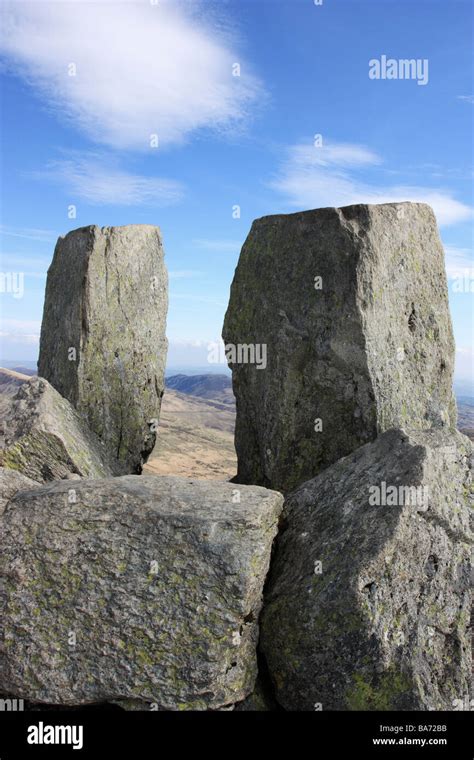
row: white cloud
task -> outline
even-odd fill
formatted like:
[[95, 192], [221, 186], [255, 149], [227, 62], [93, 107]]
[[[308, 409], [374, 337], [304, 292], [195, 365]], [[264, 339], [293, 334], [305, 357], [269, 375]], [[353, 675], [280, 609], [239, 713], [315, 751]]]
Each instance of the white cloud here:
[[2, 329], [0, 332], [0, 337], [4, 339], [15, 339], [15, 342], [28, 345], [35, 345], [39, 343], [41, 325], [40, 321], [32, 320], [2, 319]]
[[161, 206], [175, 203], [182, 198], [184, 191], [183, 186], [178, 182], [164, 178], [145, 176], [129, 173], [119, 168], [115, 161], [102, 154], [89, 153], [84, 156], [72, 153], [70, 158], [51, 162], [45, 170], [33, 173], [29, 176], [51, 179], [66, 187], [71, 196], [71, 203], [77, 198], [85, 200], [93, 205], [113, 205], [134, 206], [138, 205]]
[[474, 95], [460, 95], [459, 97], [458, 95], [458, 99], [462, 100], [471, 104], [474, 104]]
[[[58, 114], [67, 117], [72, 125], [83, 130], [94, 140], [116, 148], [149, 149], [151, 134], [158, 134], [161, 147], [180, 142], [192, 131], [207, 128], [220, 131], [241, 128], [262, 100], [262, 86], [237, 51], [235, 35], [225, 28], [224, 20], [215, 16], [216, 10], [197, 0], [160, 0], [156, 5], [144, 0], [88, 2], [50, 2], [3, 0], [3, 31], [0, 35], [0, 47], [10, 68], [23, 77]], [[232, 76], [233, 63], [241, 64], [241, 76]], [[69, 76], [70, 64], [75, 66], [76, 76]]]
[[361, 203], [384, 203], [402, 201], [414, 201], [427, 203], [433, 207], [440, 225], [448, 225], [472, 218], [472, 209], [452, 197], [450, 193], [443, 190], [415, 186], [370, 184], [358, 178], [354, 171], [363, 167], [370, 167], [381, 163], [381, 158], [366, 147], [348, 144], [335, 144], [319, 147], [298, 144], [290, 147], [276, 177], [268, 183], [270, 187], [286, 196], [289, 205], [300, 209], [330, 206], [343, 206]]
[[379, 164], [383, 161], [377, 154], [364, 146], [357, 145], [349, 143], [333, 143], [331, 144], [324, 144], [318, 147], [312, 145], [302, 144], [295, 145], [290, 148], [290, 158], [293, 165], [305, 169], [310, 167], [319, 166], [353, 167]]
[[461, 248], [454, 246], [446, 245], [444, 246], [446, 257], [446, 270], [449, 279], [464, 278], [466, 275], [472, 277], [474, 276], [474, 257], [473, 252], [466, 248]]

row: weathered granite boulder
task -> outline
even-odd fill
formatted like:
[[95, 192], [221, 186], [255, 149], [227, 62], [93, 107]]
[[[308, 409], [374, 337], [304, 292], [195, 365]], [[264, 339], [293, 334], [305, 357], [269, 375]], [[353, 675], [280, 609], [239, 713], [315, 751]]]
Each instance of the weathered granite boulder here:
[[149, 225], [129, 225], [121, 227], [87, 227], [75, 230], [58, 240], [48, 275], [40, 344], [39, 373], [79, 410], [95, 433], [104, 441], [110, 456], [117, 460], [117, 468], [121, 473], [139, 472], [154, 446], [163, 390], [167, 345], [165, 334], [168, 299], [166, 271], [160, 229]]
[[34, 488], [38, 488], [38, 483], [25, 476], [18, 471], [0, 467], [0, 516], [1, 516], [10, 498], [15, 495], [18, 491], [27, 490]]
[[50, 704], [80, 704], [119, 700], [153, 703], [160, 710], [216, 709], [242, 700], [253, 690], [256, 674], [256, 649], [263, 588], [284, 497], [260, 487], [237, 487], [227, 482], [202, 482], [170, 477], [128, 476], [99, 480], [81, 480], [74, 484], [75, 500], [71, 498], [71, 484], [53, 483], [25, 495], [19, 493], [9, 502], [0, 525], [0, 691]]
[[114, 474], [108, 459], [105, 447], [89, 428], [77, 411], [44, 378], [34, 378], [19, 387], [15, 395], [11, 397], [0, 421], [0, 466], [16, 471], [38, 482], [81, 477], [103, 477]]
[[278, 703], [288, 710], [453, 710], [456, 700], [465, 700], [469, 696], [471, 663], [469, 574], [472, 538], [469, 528], [469, 501], [474, 502], [472, 487], [473, 446], [462, 434], [438, 430], [411, 433], [391, 429], [291, 493], [285, 504], [286, 529], [279, 536], [261, 623], [261, 645], [275, 686]]
[[287, 492], [314, 475], [390, 427], [428, 428], [434, 425], [455, 424], [456, 414], [452, 390], [454, 351], [443, 250], [431, 208], [425, 204], [397, 203], [320, 209], [306, 212], [265, 217], [254, 222], [243, 248], [235, 274], [223, 330], [237, 404], [236, 441], [239, 471], [235, 482], [259, 484]]

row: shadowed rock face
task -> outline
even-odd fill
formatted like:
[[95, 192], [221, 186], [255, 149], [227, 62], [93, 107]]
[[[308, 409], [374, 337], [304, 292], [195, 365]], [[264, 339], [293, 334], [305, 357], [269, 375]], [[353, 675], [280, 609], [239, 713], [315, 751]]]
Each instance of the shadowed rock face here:
[[[52, 484], [11, 498], [2, 519], [0, 535], [0, 610], [1, 632], [0, 683], [3, 693], [27, 697], [33, 702], [73, 705], [115, 700], [155, 703], [159, 709], [216, 709], [243, 700], [253, 690], [256, 674], [256, 651], [263, 586], [270, 561], [270, 552], [283, 502], [282, 495], [260, 488], [166, 477], [133, 476]], [[75, 633], [76, 645], [70, 645], [70, 633]], [[71, 484], [76, 498], [71, 501]]]
[[324, 710], [451, 710], [470, 693], [471, 664], [470, 617], [470, 559], [473, 541], [469, 526], [469, 513], [474, 501], [472, 481], [473, 447], [469, 440], [457, 432], [435, 429], [425, 432], [388, 431], [300, 487], [287, 498], [284, 509], [285, 526], [278, 539], [262, 617], [261, 646], [275, 687], [277, 700], [286, 710], [313, 710], [318, 702]]
[[84, 420], [69, 402], [64, 398], [43, 378], [33, 378], [19, 387], [14, 396], [2, 395], [2, 418], [0, 424], [0, 466], [13, 470], [38, 482], [84, 477], [103, 477], [112, 475], [114, 471], [108, 460], [106, 447], [89, 428]]
[[230, 363], [237, 405], [236, 446], [238, 457], [238, 483], [256, 483], [287, 492], [390, 427], [407, 426], [418, 429], [455, 424], [455, 405], [451, 389], [454, 353], [443, 252], [432, 210], [426, 204], [400, 203], [375, 206], [363, 205], [265, 217], [254, 222], [243, 248], [235, 274], [223, 330], [226, 345], [267, 345], [266, 369], [247, 363]]
[[58, 241], [48, 275], [40, 344], [39, 375], [46, 378], [87, 420], [91, 428], [105, 444], [110, 458], [116, 460], [115, 470], [122, 473], [139, 472], [154, 446], [163, 390], [167, 345], [165, 334], [168, 299], [167, 278], [160, 232], [157, 227], [146, 225], [130, 225], [122, 227], [87, 227], [72, 231]]

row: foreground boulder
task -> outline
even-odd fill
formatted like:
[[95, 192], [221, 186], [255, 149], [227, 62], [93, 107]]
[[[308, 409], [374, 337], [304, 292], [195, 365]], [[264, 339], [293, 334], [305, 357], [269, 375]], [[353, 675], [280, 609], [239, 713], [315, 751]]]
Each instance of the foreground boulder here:
[[38, 482], [81, 477], [104, 477], [114, 473], [107, 459], [105, 448], [73, 407], [43, 378], [34, 378], [18, 388], [16, 394], [10, 398], [0, 422], [0, 466], [16, 471]]
[[471, 666], [469, 569], [473, 538], [469, 530], [469, 501], [474, 502], [472, 488], [472, 443], [461, 434], [436, 431], [409, 434], [394, 429], [345, 458], [291, 494], [285, 504], [286, 527], [279, 538], [263, 611], [261, 645], [275, 687], [277, 700], [286, 710], [452, 710], [459, 701], [469, 703]]
[[3, 513], [6, 505], [11, 497], [15, 495], [18, 491], [25, 490], [29, 490], [33, 488], [38, 488], [38, 483], [25, 476], [19, 472], [2, 467], [0, 467], [0, 517]]
[[239, 471], [235, 482], [259, 484], [287, 492], [390, 427], [428, 428], [434, 425], [455, 424], [456, 415], [452, 389], [454, 351], [443, 250], [432, 210], [425, 204], [397, 203], [322, 209], [295, 214], [264, 217], [255, 221], [244, 245], [234, 277], [223, 333], [237, 403], [236, 442]]
[[154, 446], [163, 390], [167, 345], [165, 334], [168, 299], [166, 271], [160, 229], [149, 225], [131, 225], [120, 227], [87, 227], [72, 231], [63, 238], [59, 238], [48, 274], [40, 344], [39, 371], [88, 421], [91, 428], [105, 444], [110, 457], [116, 459], [116, 469], [122, 473], [139, 472]]
[[18, 494], [9, 502], [0, 527], [0, 691], [37, 702], [68, 705], [118, 700], [154, 703], [158, 710], [216, 709], [242, 700], [252, 692], [256, 676], [256, 649], [263, 588], [283, 500], [280, 494], [258, 487], [236, 487], [226, 482], [201, 482], [171, 477], [128, 476], [97, 481], [85, 480], [72, 484], [54, 483], [26, 495]]

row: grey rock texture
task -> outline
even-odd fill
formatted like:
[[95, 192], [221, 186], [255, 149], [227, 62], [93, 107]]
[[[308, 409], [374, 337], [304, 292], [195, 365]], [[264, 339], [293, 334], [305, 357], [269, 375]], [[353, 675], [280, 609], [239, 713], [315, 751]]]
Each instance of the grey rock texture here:
[[259, 675], [256, 682], [254, 690], [246, 699], [235, 705], [235, 711], [240, 712], [273, 712], [281, 709], [275, 701], [271, 692], [271, 689], [267, 688]]
[[2, 467], [0, 467], [0, 516], [2, 515], [9, 499], [19, 491], [25, 490], [29, 490], [33, 488], [38, 488], [38, 483], [25, 476], [19, 472]]
[[[234, 277], [223, 332], [225, 345], [263, 344], [267, 346], [267, 367], [260, 370], [256, 364], [231, 364], [237, 406], [236, 447], [239, 462], [236, 482], [260, 484], [286, 493], [390, 427], [424, 428], [445, 424], [455, 426], [456, 414], [452, 390], [454, 351], [443, 250], [432, 210], [425, 204], [397, 203], [321, 209], [299, 213], [264, 217], [255, 221], [244, 245]], [[322, 277], [322, 289], [315, 289], [315, 277]]]
[[215, 709], [241, 701], [252, 692], [256, 676], [256, 648], [263, 587], [283, 500], [282, 495], [257, 487], [239, 487], [240, 504], [235, 485], [223, 482], [195, 482], [177, 477], [129, 476], [99, 480], [82, 480], [75, 483], [76, 501], [72, 502], [68, 483], [47, 484], [37, 491], [16, 495], [9, 503], [0, 524], [0, 692], [22, 696], [33, 702], [76, 705], [105, 701], [146, 702], [168, 710]]
[[31, 377], [4, 368], [0, 368], [0, 423], [8, 412], [12, 403], [12, 399], [17, 393], [19, 388], [26, 382], [30, 382]]
[[[149, 225], [130, 225], [121, 227], [86, 227], [75, 230], [58, 240], [48, 275], [40, 345], [39, 371], [88, 421], [91, 428], [105, 443], [110, 456], [116, 459], [116, 470], [122, 473], [138, 473], [154, 447], [163, 391], [167, 344], [165, 335], [168, 300], [167, 279], [160, 229]], [[71, 349], [75, 349], [75, 360], [70, 360]]]
[[[472, 481], [473, 446], [464, 435], [441, 430], [408, 433], [391, 429], [291, 493], [284, 506], [285, 527], [279, 537], [262, 616], [261, 646], [275, 687], [278, 703], [288, 710], [314, 710], [320, 704], [323, 710], [453, 710], [454, 700], [466, 700], [470, 691], [471, 662], [469, 573], [472, 542], [468, 519], [474, 500]], [[383, 486], [396, 486], [399, 505], [372, 505], [370, 486]], [[426, 487], [426, 491], [399, 492], [399, 486]]]
[[19, 387], [14, 395], [8, 398], [8, 406], [4, 409], [0, 423], [0, 466], [19, 472], [37, 482], [84, 477], [104, 477], [113, 474], [104, 445], [90, 430], [78, 412], [44, 378], [34, 378]]

